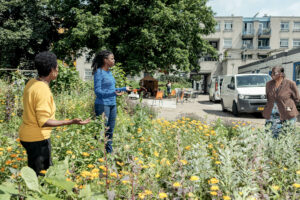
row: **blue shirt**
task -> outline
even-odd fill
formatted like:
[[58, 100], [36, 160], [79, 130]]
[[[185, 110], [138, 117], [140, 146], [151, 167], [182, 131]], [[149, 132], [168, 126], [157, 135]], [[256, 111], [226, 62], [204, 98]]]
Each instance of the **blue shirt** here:
[[96, 97], [95, 104], [108, 105], [116, 105], [116, 91], [126, 91], [126, 87], [119, 88], [115, 88], [115, 80], [111, 72], [112, 71], [105, 71], [100, 68], [95, 72], [94, 77], [94, 90]]

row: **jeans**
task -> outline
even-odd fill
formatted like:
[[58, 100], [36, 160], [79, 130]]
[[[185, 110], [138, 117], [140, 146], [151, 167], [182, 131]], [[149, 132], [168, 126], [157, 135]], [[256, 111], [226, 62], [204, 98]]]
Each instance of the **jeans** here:
[[285, 131], [283, 130], [287, 128], [291, 128], [293, 129], [297, 120], [297, 118], [296, 117], [286, 120], [277, 120], [279, 121], [266, 120], [266, 125], [272, 124], [271, 125], [270, 130], [271, 128], [273, 138], [278, 138], [281, 132], [282, 134], [282, 131]]
[[113, 134], [114, 129], [116, 120], [117, 108], [117, 106], [115, 105], [107, 105], [95, 104], [95, 110], [96, 116], [98, 116], [102, 114], [104, 111], [106, 119], [106, 122], [105, 126], [110, 128], [105, 132], [105, 136], [107, 139], [107, 141], [105, 145], [106, 152], [109, 153], [113, 152], [112, 144]]

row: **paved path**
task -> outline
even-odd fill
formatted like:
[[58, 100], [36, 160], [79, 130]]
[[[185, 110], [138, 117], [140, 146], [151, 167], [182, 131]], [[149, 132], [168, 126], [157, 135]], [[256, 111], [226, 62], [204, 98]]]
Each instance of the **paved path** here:
[[[171, 99], [163, 100], [163, 102], [159, 108], [155, 106], [159, 103], [154, 104], [154, 108], [156, 108], [158, 113], [158, 118], [163, 118], [167, 120], [175, 120], [183, 116], [190, 117], [194, 119], [198, 119], [204, 121], [210, 122], [215, 121], [219, 118], [225, 122], [230, 123], [233, 121], [238, 122], [251, 122], [252, 125], [259, 126], [264, 126], [265, 120], [258, 114], [242, 114], [238, 117], [233, 116], [232, 112], [222, 112], [220, 103], [216, 103], [210, 102], [207, 95], [199, 95], [198, 98], [191, 102], [185, 102], [182, 104], [180, 103], [176, 104], [175, 99]], [[153, 100], [142, 100], [150, 106]], [[298, 121], [296, 126], [299, 126], [300, 124]]]

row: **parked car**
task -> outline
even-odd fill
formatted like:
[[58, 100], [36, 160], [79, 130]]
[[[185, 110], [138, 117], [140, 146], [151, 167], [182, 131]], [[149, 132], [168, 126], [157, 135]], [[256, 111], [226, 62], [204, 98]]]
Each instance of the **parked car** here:
[[209, 100], [214, 102], [222, 100], [221, 99], [221, 97], [220, 97], [222, 85], [223, 80], [224, 76], [214, 76], [216, 77], [212, 77], [212, 78], [209, 85]]
[[266, 83], [272, 78], [267, 74], [239, 74], [237, 75], [230, 75], [224, 76], [221, 93], [221, 102], [222, 110], [224, 111], [228, 110], [232, 112], [236, 117], [240, 113], [251, 113], [262, 112], [267, 101], [266, 96], [265, 90]]

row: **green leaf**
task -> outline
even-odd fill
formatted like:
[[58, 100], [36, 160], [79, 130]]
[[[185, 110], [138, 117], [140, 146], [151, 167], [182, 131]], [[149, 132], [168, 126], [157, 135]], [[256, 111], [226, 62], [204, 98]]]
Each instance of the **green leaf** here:
[[67, 158], [63, 161], [61, 161], [55, 165], [50, 167], [47, 171], [46, 177], [65, 177], [65, 175], [68, 169], [68, 158]]
[[12, 183], [6, 182], [5, 182], [1, 184], [0, 187], [0, 195], [2, 190], [4, 194], [5, 193], [6, 193], [18, 195], [19, 193], [19, 192], [16, 188], [18, 187]]
[[46, 177], [45, 179], [48, 183], [53, 185], [63, 190], [65, 190], [69, 193], [67, 194], [71, 194], [73, 193], [72, 191], [73, 187], [74, 189], [75, 183], [71, 181], [67, 181], [63, 178], [59, 177]]
[[90, 185], [86, 185], [86, 187], [81, 190], [80, 191], [79, 197], [82, 198], [88, 198], [92, 196], [92, 194], [91, 190]]
[[6, 193], [1, 194], [0, 192], [0, 200], [6, 200], [10, 199], [11, 195], [7, 193]]
[[42, 192], [40, 191], [39, 186], [38, 179], [34, 170], [29, 167], [23, 167], [21, 170], [21, 175], [26, 184], [27, 187], [31, 190], [36, 191], [40, 193]]

